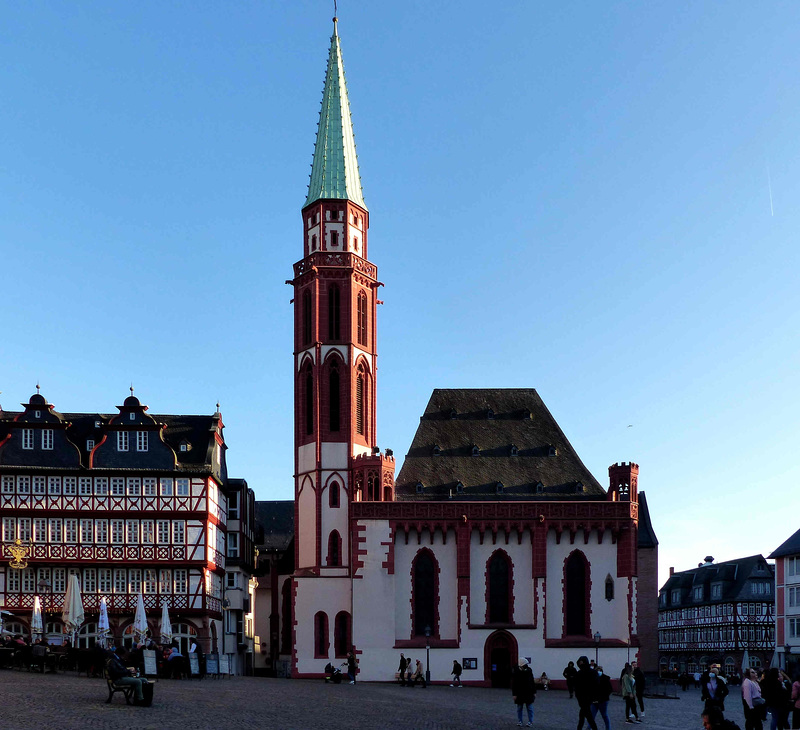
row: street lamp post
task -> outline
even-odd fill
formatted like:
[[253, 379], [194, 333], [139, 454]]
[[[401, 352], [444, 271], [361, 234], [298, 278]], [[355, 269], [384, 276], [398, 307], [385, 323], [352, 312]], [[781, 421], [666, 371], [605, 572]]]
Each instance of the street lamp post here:
[[594, 638], [596, 649], [595, 665], [599, 664], [599, 644], [601, 639], [601, 635], [598, 631], [594, 634]]
[[784, 670], [787, 671], [789, 666], [789, 657], [791, 650], [791, 646], [788, 642], [784, 646]]
[[426, 685], [430, 683], [430, 643], [431, 627], [427, 624], [424, 631], [426, 639], [426, 674], [425, 672]]

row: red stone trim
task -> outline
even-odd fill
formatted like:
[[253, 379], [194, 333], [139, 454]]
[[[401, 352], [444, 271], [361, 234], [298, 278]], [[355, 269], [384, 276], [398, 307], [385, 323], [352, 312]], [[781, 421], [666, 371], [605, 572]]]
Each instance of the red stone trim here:
[[387, 559], [382, 563], [382, 567], [386, 570], [388, 575], [394, 575], [395, 557], [395, 545], [396, 527], [393, 523], [390, 527], [390, 531], [389, 540], [386, 542], [380, 542], [381, 546], [387, 547]]
[[511, 667], [517, 666], [518, 660], [518, 644], [515, 636], [510, 632], [503, 630], [498, 630], [491, 634], [487, 638], [484, 647], [484, 680], [489, 683], [491, 682], [491, 650], [496, 639], [501, 636], [507, 637], [509, 642]]
[[584, 624], [586, 632], [586, 638], [590, 638], [592, 634], [591, 627], [591, 565], [585, 554], [580, 550], [575, 549], [564, 560], [562, 571], [562, 639], [580, 640], [578, 635], [567, 635], [567, 566], [571, 557], [576, 554], [580, 556], [585, 564], [585, 593], [586, 599], [584, 609]]
[[351, 541], [352, 545], [351, 550], [351, 573], [352, 579], [361, 579], [364, 577], [359, 571], [364, 567], [367, 554], [365, 533], [367, 529], [365, 525], [358, 525], [354, 519], [352, 525]]
[[506, 563], [508, 567], [508, 601], [509, 621], [504, 624], [512, 627], [514, 624], [514, 568], [512, 559], [504, 549], [496, 549], [490, 556], [485, 565], [484, 575], [485, 591], [485, 625], [490, 626], [490, 566], [492, 561], [496, 556], [502, 558]]
[[297, 581], [289, 577], [290, 584], [292, 613], [291, 620], [291, 672], [292, 676], [296, 676], [297, 670], [297, 613], [296, 609], [297, 599]]
[[[593, 648], [597, 645], [592, 637], [572, 636], [559, 639], [545, 639], [545, 648], [580, 648], [589, 649]], [[600, 639], [599, 648], [625, 648], [629, 645], [624, 640], [610, 638], [612, 639]], [[635, 646], [632, 642], [631, 647]]]

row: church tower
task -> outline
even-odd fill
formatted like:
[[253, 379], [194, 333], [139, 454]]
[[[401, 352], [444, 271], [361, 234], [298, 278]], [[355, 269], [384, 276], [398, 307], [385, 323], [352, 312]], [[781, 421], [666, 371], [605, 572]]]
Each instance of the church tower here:
[[338, 657], [351, 649], [352, 590], [349, 522], [351, 502], [393, 500], [394, 459], [381, 454], [376, 444], [376, 314], [379, 283], [376, 266], [368, 260], [369, 213], [363, 197], [336, 19], [335, 17], [307, 199], [302, 209], [303, 257], [294, 267], [295, 480], [295, 531], [294, 626], [314, 626], [314, 634], [294, 636], [293, 675], [302, 676], [319, 670], [321, 656]]

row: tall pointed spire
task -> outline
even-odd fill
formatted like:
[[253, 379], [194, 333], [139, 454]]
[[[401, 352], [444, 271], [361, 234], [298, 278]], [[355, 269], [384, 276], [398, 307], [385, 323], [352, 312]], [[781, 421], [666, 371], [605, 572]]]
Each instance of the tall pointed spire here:
[[304, 208], [319, 199], [347, 199], [367, 210], [363, 197], [342, 57], [337, 28], [337, 18], [333, 17], [334, 29], [332, 35], [319, 124], [307, 198]]

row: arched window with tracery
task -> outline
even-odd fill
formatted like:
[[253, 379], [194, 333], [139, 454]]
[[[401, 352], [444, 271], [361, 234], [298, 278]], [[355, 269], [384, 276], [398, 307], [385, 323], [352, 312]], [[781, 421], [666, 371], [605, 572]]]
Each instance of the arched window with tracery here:
[[334, 649], [336, 657], [341, 658], [346, 657], [351, 647], [351, 618], [349, 613], [345, 611], [341, 611], [336, 615], [334, 625]]
[[367, 323], [367, 298], [364, 292], [359, 292], [357, 299], [357, 338], [359, 345], [368, 346]]
[[588, 618], [590, 613], [589, 594], [589, 566], [585, 555], [580, 551], [576, 550], [568, 558], [565, 565], [565, 634], [569, 636], [589, 636], [589, 622]]
[[291, 592], [291, 580], [287, 579], [282, 586], [281, 599], [281, 626], [280, 649], [280, 654], [287, 654], [291, 653], [292, 619]]
[[438, 635], [437, 616], [438, 588], [438, 567], [434, 555], [430, 550], [423, 548], [417, 554], [412, 564], [412, 614], [413, 618], [412, 635], [417, 636], [425, 636], [426, 627], [430, 629], [430, 635]]
[[330, 362], [328, 376], [329, 402], [329, 430], [332, 432], [340, 432], [340, 427], [341, 398], [340, 396], [340, 374], [337, 360], [334, 359]]
[[327, 658], [329, 647], [328, 624], [328, 618], [325, 612], [320, 611], [315, 614], [314, 621], [314, 636], [315, 658]]
[[338, 285], [331, 284], [328, 293], [328, 336], [330, 340], [336, 341], [340, 339], [340, 322], [341, 318], [340, 311], [340, 290]]
[[303, 293], [302, 300], [302, 326], [303, 344], [306, 345], [310, 344], [312, 340], [312, 314], [311, 293], [307, 288]]
[[330, 567], [339, 567], [341, 564], [341, 538], [337, 530], [335, 530], [330, 533], [328, 544], [328, 548], [327, 565]]
[[366, 371], [362, 362], [357, 367], [356, 382], [356, 433], [360, 435], [366, 435]]
[[495, 623], [508, 624], [513, 622], [513, 564], [508, 554], [502, 550], [497, 550], [490, 558], [487, 563], [487, 614], [486, 619], [487, 623]]
[[379, 476], [377, 472], [372, 471], [368, 473], [367, 480], [367, 494], [366, 501], [381, 501], [381, 493]]

